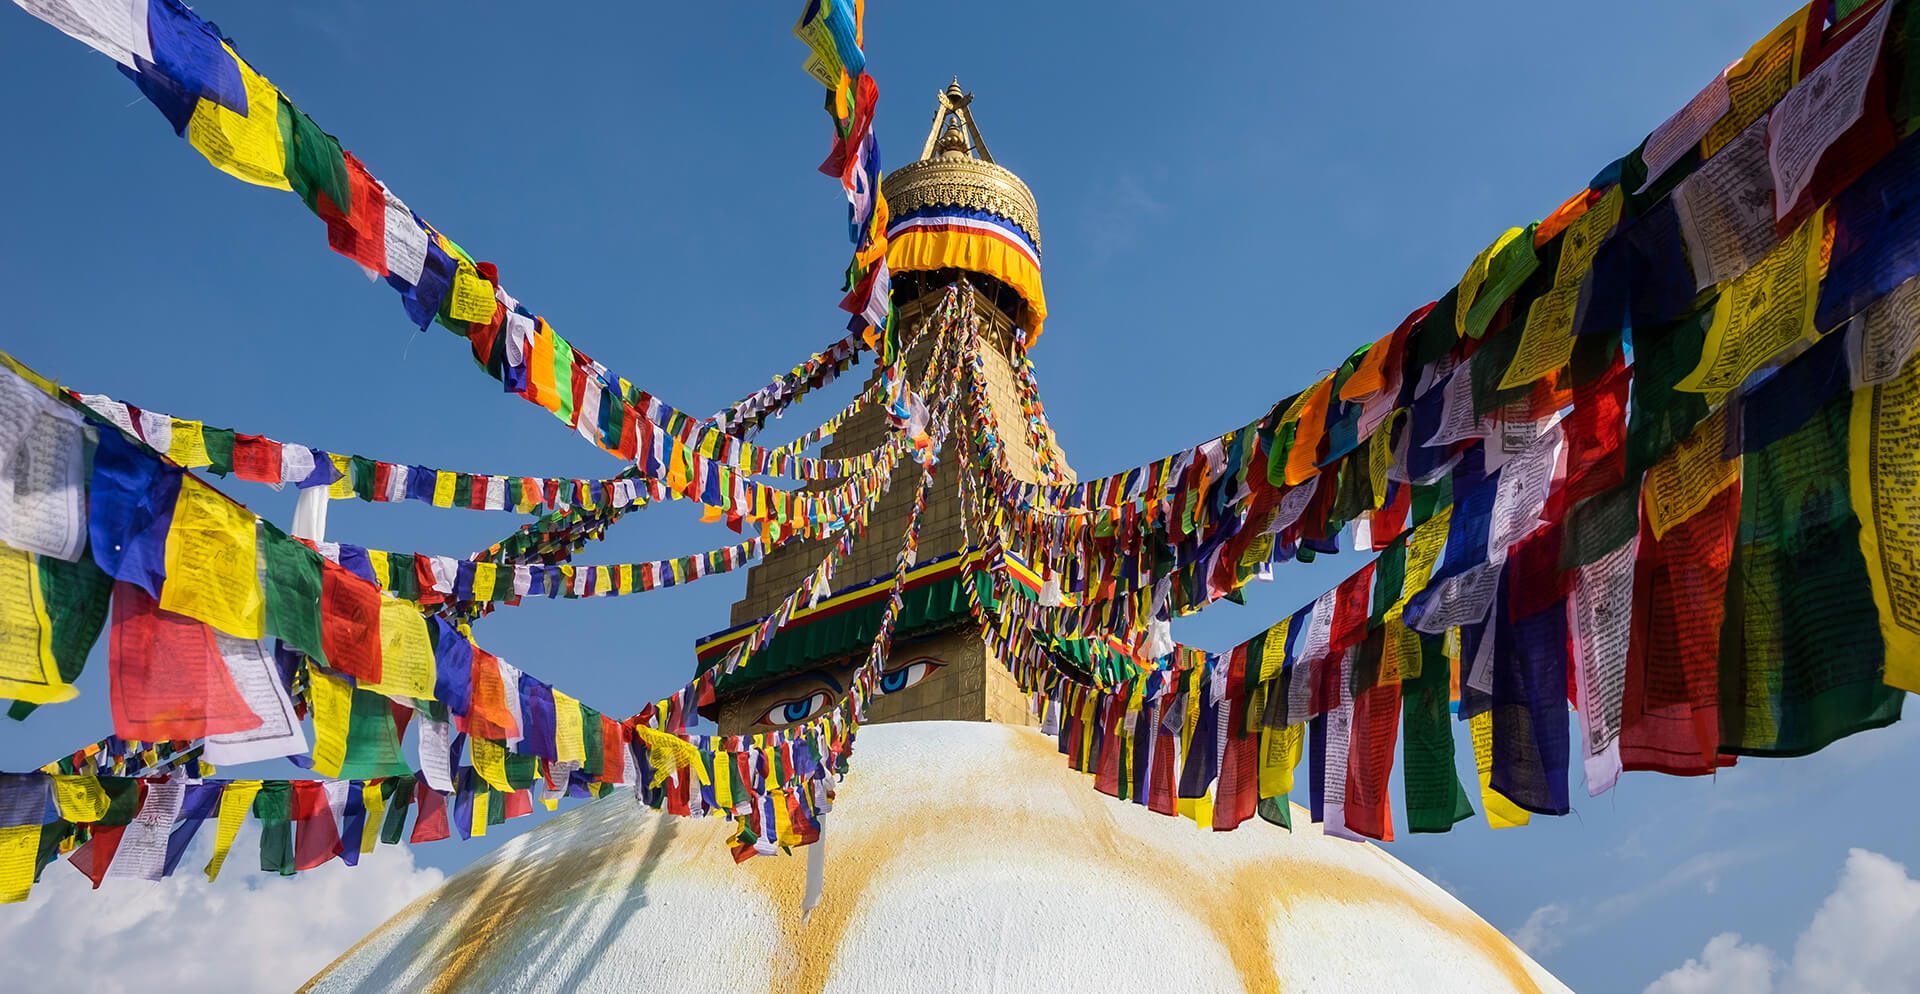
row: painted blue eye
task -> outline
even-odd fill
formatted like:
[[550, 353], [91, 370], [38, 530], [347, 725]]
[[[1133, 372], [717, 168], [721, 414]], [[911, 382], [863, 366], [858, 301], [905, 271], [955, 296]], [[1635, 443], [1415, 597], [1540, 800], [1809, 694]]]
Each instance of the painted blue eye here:
[[884, 695], [904, 690], [921, 682], [944, 664], [928, 659], [914, 661], [906, 665], [882, 674], [878, 682], [879, 692]]
[[832, 705], [832, 696], [825, 691], [817, 691], [802, 698], [773, 705], [758, 719], [757, 724], [780, 727], [808, 720], [827, 710]]

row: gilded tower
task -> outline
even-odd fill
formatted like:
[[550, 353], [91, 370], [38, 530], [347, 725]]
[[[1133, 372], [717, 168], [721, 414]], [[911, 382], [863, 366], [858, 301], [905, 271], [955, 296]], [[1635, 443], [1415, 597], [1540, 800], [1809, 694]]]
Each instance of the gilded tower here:
[[[933, 352], [936, 334], [914, 335], [961, 280], [978, 316], [985, 395], [1000, 426], [1010, 471], [1027, 482], [1062, 482], [1073, 478], [1048, 428], [1041, 429], [1050, 452], [1042, 455], [1028, 436], [1015, 362], [1045, 327], [1046, 307], [1040, 280], [1040, 235], [1036, 200], [1017, 175], [994, 161], [972, 113], [973, 94], [963, 92], [956, 80], [941, 92], [920, 158], [884, 177], [884, 191], [890, 212], [888, 260], [898, 321], [910, 382], [920, 383]], [[938, 719], [1034, 723], [1029, 710], [1006, 670], [982, 642], [969, 614], [960, 564], [964, 546], [956, 472], [941, 466], [920, 524], [918, 558], [909, 578], [879, 696], [869, 708], [868, 722]], [[813, 717], [839, 699], [852, 665], [864, 656], [877, 629], [897, 551], [902, 543], [920, 467], [904, 460], [851, 559], [840, 563], [833, 594], [799, 615], [763, 650], [717, 686], [718, 702], [706, 712], [727, 735], [761, 731]], [[731, 628], [702, 640], [696, 648], [703, 667], [718, 658], [741, 634], [776, 608], [824, 556], [829, 544], [816, 541], [784, 545], [748, 571], [745, 596], [732, 606]], [[828, 458], [854, 457], [886, 442], [889, 422], [876, 404], [853, 417], [819, 453]], [[951, 446], [941, 461], [959, 458]]]

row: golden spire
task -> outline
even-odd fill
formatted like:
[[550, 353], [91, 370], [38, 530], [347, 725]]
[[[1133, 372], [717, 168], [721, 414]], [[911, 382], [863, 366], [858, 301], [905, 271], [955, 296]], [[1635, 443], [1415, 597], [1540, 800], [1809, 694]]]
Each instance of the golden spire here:
[[962, 91], [956, 74], [948, 88], [937, 94], [938, 103], [921, 157], [922, 161], [956, 150], [950, 138], [956, 138], [962, 143], [957, 147], [961, 156], [969, 156], [990, 163], [994, 161], [969, 109], [974, 95]]
[[1036, 203], [1031, 192], [1015, 174], [994, 162], [971, 110], [974, 94], [962, 90], [956, 76], [948, 86], [937, 93], [937, 104], [919, 160], [888, 174], [884, 184], [891, 212], [897, 217], [922, 206], [947, 205], [986, 211], [1007, 219], [1025, 232], [1037, 248], [1040, 240]]

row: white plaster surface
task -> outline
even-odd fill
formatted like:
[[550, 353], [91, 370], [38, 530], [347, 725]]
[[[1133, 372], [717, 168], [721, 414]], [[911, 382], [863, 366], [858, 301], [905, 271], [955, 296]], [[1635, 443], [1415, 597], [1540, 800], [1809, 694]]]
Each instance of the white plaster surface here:
[[1033, 729], [981, 723], [913, 722], [863, 728], [836, 810], [828, 817], [825, 892], [819, 909], [801, 921], [804, 856], [761, 857], [735, 867], [727, 850], [725, 821], [673, 819], [638, 806], [625, 791], [566, 813], [480, 860], [390, 920], [307, 985], [314, 992], [641, 991], [1063, 991], [1070, 990], [1563, 992], [1565, 988], [1457, 900], [1377, 847], [1326, 838], [1296, 810], [1294, 834], [1256, 821], [1221, 834], [1102, 796]]

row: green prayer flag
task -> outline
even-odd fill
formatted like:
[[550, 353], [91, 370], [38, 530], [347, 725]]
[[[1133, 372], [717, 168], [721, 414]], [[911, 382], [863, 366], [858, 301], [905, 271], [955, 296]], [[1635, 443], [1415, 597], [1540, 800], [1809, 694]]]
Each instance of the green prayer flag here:
[[1369, 622], [1370, 627], [1376, 627], [1382, 623], [1387, 613], [1399, 598], [1404, 582], [1407, 549], [1408, 533], [1401, 533], [1377, 556], [1373, 584], [1373, 602]]
[[1450, 475], [1444, 475], [1435, 483], [1424, 485], [1413, 485], [1411, 501], [1409, 529], [1424, 523], [1452, 504], [1452, 480]]
[[290, 783], [282, 781], [265, 781], [255, 797], [252, 808], [253, 816], [261, 822], [260, 870], [291, 876], [295, 871], [292, 823], [292, 792]]
[[1418, 324], [1408, 339], [1406, 369], [1416, 371], [1426, 368], [1441, 360], [1451, 351], [1457, 339], [1455, 329], [1458, 304], [1458, 286], [1449, 289], [1435, 304], [1430, 312]]
[[1559, 565], [1562, 570], [1574, 569], [1597, 561], [1634, 538], [1639, 527], [1640, 488], [1637, 482], [1630, 482], [1584, 499], [1575, 505], [1568, 514], [1563, 537]]
[[1720, 643], [1719, 686], [1720, 751], [1734, 755], [1791, 756], [1806, 755], [1854, 732], [1885, 726], [1899, 719], [1904, 692], [1883, 684], [1884, 644], [1849, 493], [1848, 438], [1852, 396], [1843, 389], [1798, 429], [1743, 458], [1740, 523], [1728, 583]]
[[1504, 303], [1540, 265], [1533, 246], [1535, 225], [1530, 226], [1510, 240], [1488, 262], [1486, 276], [1465, 316], [1464, 329], [1466, 337], [1478, 339], [1485, 335], [1488, 325]]
[[385, 696], [356, 687], [353, 691], [344, 761], [338, 776], [343, 779], [363, 779], [386, 776], [397, 776], [410, 772], [410, 767], [401, 755], [399, 738], [393, 712], [393, 704]]
[[260, 525], [261, 547], [265, 568], [266, 631], [323, 664], [327, 662], [322, 645], [321, 603], [323, 560], [319, 553], [287, 535], [271, 523], [262, 521]]
[[1449, 831], [1454, 824], [1474, 815], [1467, 793], [1458, 780], [1455, 766], [1453, 724], [1449, 711], [1450, 671], [1442, 636], [1420, 636], [1422, 661], [1419, 676], [1402, 679], [1403, 749], [1403, 787], [1408, 828], [1413, 833], [1441, 833]]
[[574, 418], [573, 370], [574, 354], [571, 345], [556, 332], [553, 336], [553, 365], [556, 390], [561, 404], [555, 414], [562, 421], [572, 425]]
[[409, 809], [413, 802], [415, 778], [412, 774], [402, 774], [386, 779], [381, 785], [381, 791], [386, 800], [386, 807], [381, 832], [381, 842], [388, 845], [397, 844], [402, 841]]
[[603, 738], [600, 720], [600, 713], [593, 709], [582, 705], [581, 710], [584, 748], [585, 756], [582, 768], [585, 773], [596, 778], [603, 774]]
[[470, 474], [456, 472], [452, 498], [453, 507], [466, 508], [471, 506], [474, 479]]
[[1290, 802], [1286, 796], [1259, 799], [1256, 810], [1260, 818], [1270, 823], [1291, 831]]
[[106, 811], [95, 824], [101, 827], [125, 826], [131, 822], [139, 807], [139, 781], [130, 777], [102, 776], [98, 780], [109, 801]]
[[279, 121], [285, 154], [285, 172], [289, 185], [313, 212], [319, 213], [319, 198], [323, 193], [343, 216], [351, 212], [350, 180], [341, 147], [337, 140], [322, 130], [303, 112], [281, 96]]
[[507, 752], [504, 757], [504, 766], [508, 785], [515, 789], [524, 789], [530, 787], [538, 775], [537, 760], [536, 756]]
[[90, 651], [97, 641], [109, 611], [113, 579], [96, 565], [91, 555], [84, 552], [77, 560], [70, 562], [44, 555], [36, 557], [51, 627], [51, 647], [61, 679], [71, 684], [81, 674]]
[[353, 489], [357, 497], [364, 501], [372, 501], [376, 499], [376, 487], [377, 481], [375, 460], [356, 455], [351, 457], [350, 462], [353, 480]]
[[1634, 375], [1626, 442], [1627, 479], [1636, 480], [1661, 457], [1689, 435], [1695, 425], [1710, 413], [1703, 394], [1674, 390], [1674, 386], [1699, 364], [1713, 312], [1710, 299], [1707, 306], [1693, 315], [1665, 325], [1634, 330]]
[[1535, 387], [1531, 382], [1503, 392], [1498, 386], [1517, 354], [1527, 313], [1525, 309], [1515, 307], [1519, 316], [1496, 333], [1486, 337], [1473, 355], [1468, 368], [1474, 412], [1477, 418], [1491, 415], [1509, 402], [1527, 397]]
[[209, 460], [209, 471], [224, 478], [233, 471], [233, 451], [235, 443], [235, 433], [230, 429], [205, 426], [202, 430], [204, 448]]

